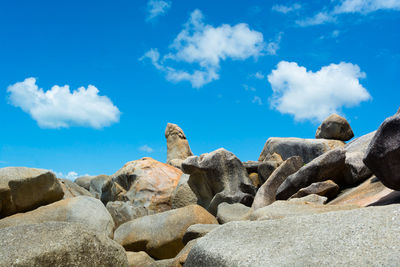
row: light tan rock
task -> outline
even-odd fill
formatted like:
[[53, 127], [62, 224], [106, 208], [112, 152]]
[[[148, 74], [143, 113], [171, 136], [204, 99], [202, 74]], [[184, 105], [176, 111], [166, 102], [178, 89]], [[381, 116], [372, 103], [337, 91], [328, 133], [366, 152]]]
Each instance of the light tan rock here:
[[62, 189], [64, 193], [64, 195], [63, 199], [76, 197], [79, 196], [88, 196], [93, 197], [93, 195], [88, 191], [84, 188], [71, 181], [67, 179], [58, 179], [60, 183]]
[[173, 163], [173, 167], [179, 167], [183, 160], [184, 160], [188, 157], [193, 155], [185, 135], [182, 129], [176, 124], [168, 123], [165, 132], [165, 136], [167, 140], [167, 163], [169, 164]]
[[150, 266], [155, 262], [148, 254], [143, 251], [137, 252], [133, 252], [127, 251], [129, 252], [126, 252], [129, 267], [146, 267]]
[[252, 211], [251, 208], [244, 205], [240, 203], [229, 204], [229, 203], [224, 202], [218, 205], [217, 215], [217, 218], [220, 224], [224, 224], [233, 221], [247, 220], [250, 215]]
[[181, 177], [177, 186], [174, 190], [171, 197], [171, 207], [174, 209], [184, 207], [193, 204], [197, 204], [198, 199], [197, 198], [196, 194], [193, 192], [188, 183], [189, 177], [189, 175], [185, 174], [184, 173]]

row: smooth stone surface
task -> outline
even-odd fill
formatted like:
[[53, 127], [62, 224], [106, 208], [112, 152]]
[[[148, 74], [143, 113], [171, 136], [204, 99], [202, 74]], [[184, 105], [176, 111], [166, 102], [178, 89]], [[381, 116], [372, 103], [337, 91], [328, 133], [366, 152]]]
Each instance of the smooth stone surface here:
[[91, 193], [84, 188], [71, 181], [67, 179], [58, 179], [60, 183], [62, 189], [64, 193], [63, 199], [76, 197], [79, 196], [86, 196], [93, 197]]
[[189, 177], [190, 176], [186, 174], [182, 174], [182, 175], [177, 186], [174, 190], [171, 197], [171, 207], [174, 209], [184, 207], [193, 204], [197, 204], [198, 199], [197, 198], [196, 194], [193, 192], [188, 183]]
[[74, 182], [75, 183], [80, 186], [84, 188], [89, 191], [90, 191], [90, 181], [96, 176], [83, 176], [76, 178]]
[[293, 156], [300, 156], [306, 164], [307, 163], [328, 151], [335, 148], [339, 148], [344, 146], [344, 142], [336, 140], [318, 139], [286, 138], [272, 137], [267, 140], [261, 153], [258, 161], [263, 161], [274, 153], [278, 154], [285, 160]]
[[[168, 123], [165, 132], [165, 137], [167, 141], [167, 163], [170, 164], [174, 160], [180, 160], [180, 163], [188, 157], [193, 155], [185, 135], [182, 129], [176, 124]], [[174, 167], [179, 167], [179, 162], [175, 161]]]
[[138, 207], [133, 205], [129, 202], [116, 201], [114, 202], [108, 202], [106, 206], [107, 209], [113, 219], [115, 224], [115, 228], [117, 228], [122, 224], [131, 220], [145, 216], [154, 214], [156, 212], [146, 209], [148, 208], [142, 207]]
[[304, 197], [308, 195], [314, 194], [322, 196], [325, 196], [330, 199], [336, 197], [339, 191], [339, 186], [331, 180], [327, 180], [327, 181], [312, 183], [310, 186], [300, 189], [298, 192], [291, 196], [291, 198], [299, 198]]
[[319, 205], [326, 204], [328, 200], [328, 198], [327, 197], [321, 196], [315, 194], [311, 194], [300, 198], [292, 198], [287, 201], [292, 202], [297, 202], [302, 203], [307, 202], [317, 204], [321, 204]]
[[54, 222], [48, 222], [39, 224], [21, 225], [0, 229], [0, 266], [65, 266], [80, 266], [84, 267], [91, 266], [128, 266], [127, 258], [124, 249], [118, 244], [101, 233], [95, 232], [87, 229], [85, 225], [76, 223]]
[[218, 266], [222, 267], [243, 266], [255, 267], [274, 266], [373, 266], [397, 267], [400, 261], [400, 238], [400, 205], [395, 205], [380, 207], [371, 207], [353, 210], [324, 213], [306, 216], [290, 217], [278, 220], [248, 222], [250, 221], [232, 222], [224, 225], [198, 240], [190, 252], [186, 261], [186, 266]]
[[132, 252], [128, 251], [126, 253], [128, 261], [128, 266], [131, 267], [146, 267], [150, 266], [155, 262], [148, 254], [143, 251], [137, 252]]
[[211, 231], [219, 227], [219, 225], [217, 224], [195, 224], [190, 226], [189, 226], [184, 235], [182, 240], [185, 245], [190, 241], [204, 236]]
[[336, 140], [347, 141], [354, 137], [354, 134], [348, 122], [345, 118], [340, 116], [336, 114], [332, 114], [324, 120], [318, 128], [315, 137], [318, 138], [331, 139]]
[[246, 220], [247, 220], [250, 215], [251, 211], [251, 208], [244, 205], [240, 203], [229, 204], [229, 203], [224, 202], [218, 205], [217, 215], [217, 218], [220, 224], [223, 224], [231, 221]]

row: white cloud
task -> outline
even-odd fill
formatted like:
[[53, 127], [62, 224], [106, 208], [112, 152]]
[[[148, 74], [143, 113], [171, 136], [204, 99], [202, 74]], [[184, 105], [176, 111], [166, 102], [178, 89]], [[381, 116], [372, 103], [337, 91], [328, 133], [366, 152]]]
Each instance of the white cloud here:
[[140, 147], [139, 146], [139, 150], [144, 152], [151, 153], [155, 150], [146, 144], [144, 145]]
[[340, 113], [341, 107], [352, 107], [357, 105], [361, 102], [371, 99], [371, 97], [367, 90], [359, 83], [359, 79], [366, 76], [365, 72], [361, 72], [359, 66], [351, 63], [346, 63], [332, 64], [322, 67], [319, 71], [315, 72], [310, 71], [294, 62], [282, 61], [278, 63], [277, 68], [268, 75], [268, 80], [271, 85], [273, 92], [271, 103], [271, 107], [284, 114], [290, 114], [294, 116], [295, 120], [306, 120], [321, 121], [332, 113]]
[[296, 3], [290, 6], [280, 5], [276, 5], [272, 6], [272, 10], [278, 12], [285, 14], [295, 11], [301, 8], [302, 6], [300, 4]]
[[51, 88], [51, 90], [45, 91], [37, 86], [35, 78], [27, 78], [22, 82], [18, 82], [8, 87], [7, 91], [9, 95], [8, 97], [10, 104], [20, 108], [25, 112], [31, 115], [32, 118], [37, 121], [39, 126], [45, 128], [59, 128], [73, 126], [86, 126], [94, 128], [102, 128], [111, 124], [119, 121], [120, 112], [107, 96], [99, 96], [99, 90], [90, 84], [87, 89], [81, 87], [71, 92], [68, 85], [60, 87], [56, 85]]
[[171, 5], [171, 1], [155, 0], [149, 0], [147, 4], [147, 13], [148, 11], [147, 19], [148, 21], [153, 19], [161, 15], [166, 13], [169, 8], [170, 10]]
[[375, 11], [382, 10], [400, 10], [400, 0], [343, 0], [342, 3], [336, 6], [333, 11], [334, 14], [351, 13], [358, 13], [367, 14]]
[[261, 98], [258, 96], [254, 96], [253, 101], [252, 99], [252, 103], [256, 104], [261, 105], [263, 104]]
[[256, 88], [246, 85], [248, 84], [243, 84], [243, 88], [247, 91], [256, 91]]
[[255, 74], [251, 75], [257, 79], [261, 80], [265, 78], [265, 76], [262, 72], [258, 71], [260, 72], [256, 72]]
[[306, 18], [301, 20], [297, 20], [296, 22], [299, 26], [304, 27], [318, 25], [327, 23], [336, 22], [336, 17], [331, 14], [332, 13], [324, 12], [320, 12], [318, 13], [312, 17]]
[[277, 51], [280, 47], [280, 42], [282, 38], [283, 32], [280, 32], [277, 36], [274, 41], [269, 42], [266, 48], [267, 53], [270, 55], [276, 55], [277, 53]]
[[92, 176], [88, 174], [83, 175], [79, 175], [77, 172], [73, 171], [67, 172], [69, 173], [58, 172], [51, 170], [49, 171], [51, 171], [55, 174], [57, 178], [67, 179], [70, 180], [74, 180], [79, 177], [84, 176]]
[[[250, 29], [247, 24], [240, 23], [233, 26], [226, 24], [216, 27], [204, 23], [204, 18], [201, 10], [196, 10], [191, 13], [189, 21], [185, 24], [183, 29], [177, 36], [170, 46], [171, 52], [161, 58], [157, 49], [150, 49], [140, 60], [147, 58], [151, 60], [154, 66], [165, 73], [167, 80], [174, 82], [189, 81], [193, 87], [198, 88], [214, 80], [219, 79], [220, 62], [227, 59], [238, 60], [244, 60], [251, 57], [256, 58], [262, 55], [265, 47], [262, 33]], [[179, 63], [188, 64], [194, 69], [191, 71], [176, 69], [170, 65]]]

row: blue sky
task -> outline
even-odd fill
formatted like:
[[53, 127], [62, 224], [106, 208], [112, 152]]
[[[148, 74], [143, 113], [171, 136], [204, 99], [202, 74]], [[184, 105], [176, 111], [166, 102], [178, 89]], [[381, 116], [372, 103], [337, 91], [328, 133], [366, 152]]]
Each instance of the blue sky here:
[[4, 0], [0, 5], [0, 166], [24, 166], [51, 169], [63, 176], [111, 174], [118, 170], [125, 162], [149, 156], [161, 161], [166, 161], [166, 145], [164, 130], [168, 121], [182, 126], [194, 154], [201, 154], [223, 147], [233, 152], [243, 161], [257, 159], [267, 138], [275, 136], [313, 138], [319, 123], [330, 112], [338, 112], [349, 120], [356, 137], [375, 130], [383, 120], [398, 110], [400, 95], [400, 0], [264, 1], [185, 1], [181, 0], [105, 1], [10, 1]]

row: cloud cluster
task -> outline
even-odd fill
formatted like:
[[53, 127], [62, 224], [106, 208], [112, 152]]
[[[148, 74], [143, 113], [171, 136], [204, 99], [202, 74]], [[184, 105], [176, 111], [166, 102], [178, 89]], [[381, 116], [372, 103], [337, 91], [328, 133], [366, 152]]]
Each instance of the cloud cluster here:
[[351, 63], [346, 63], [332, 64], [323, 67], [319, 70], [315, 72], [309, 71], [304, 67], [299, 66], [296, 62], [282, 61], [278, 63], [277, 68], [268, 75], [268, 80], [273, 90], [273, 94], [271, 100], [271, 107], [277, 110], [283, 114], [290, 114], [294, 116], [295, 120], [304, 120], [321, 121], [332, 113], [339, 113], [342, 107], [350, 107], [358, 105], [360, 102], [372, 99], [367, 90], [359, 83], [359, 79], [363, 78], [367, 75], [360, 70], [358, 66]]
[[296, 3], [293, 3], [295, 4], [288, 6], [290, 5], [275, 5], [270, 8], [274, 11], [285, 14], [301, 9], [302, 6], [300, 4]]
[[[239, 60], [244, 60], [251, 57], [256, 58], [262, 55], [266, 47], [262, 33], [250, 29], [248, 25], [243, 23], [237, 24], [233, 26], [226, 24], [216, 27], [204, 23], [204, 18], [201, 10], [196, 10], [191, 13], [190, 18], [170, 46], [171, 52], [161, 57], [157, 49], [150, 49], [140, 60], [148, 58], [157, 69], [164, 72], [167, 80], [174, 82], [189, 81], [193, 87], [198, 88], [210, 82], [219, 78], [220, 63], [226, 59]], [[178, 63], [190, 64], [188, 65], [194, 67], [192, 71], [174, 68], [170, 65]], [[271, 49], [275, 54], [277, 47], [272, 47]]]
[[149, 146], [146, 144], [144, 145], [140, 147], [139, 146], [139, 150], [143, 152], [150, 153], [154, 152], [154, 149]]
[[119, 109], [114, 105], [108, 97], [99, 95], [99, 90], [90, 84], [87, 89], [80, 87], [75, 91], [71, 92], [68, 85], [62, 87], [55, 85], [50, 90], [45, 91], [37, 86], [35, 78], [27, 78], [22, 82], [18, 82], [9, 86], [7, 90], [9, 103], [20, 108], [25, 112], [31, 115], [32, 118], [37, 121], [39, 126], [45, 128], [59, 128], [73, 126], [83, 126], [95, 128], [102, 128], [111, 124], [119, 121], [120, 113]]
[[152, 20], [157, 17], [166, 13], [171, 6], [171, 1], [157, 0], [149, 0], [147, 4], [147, 16], [146, 20], [148, 21]]

